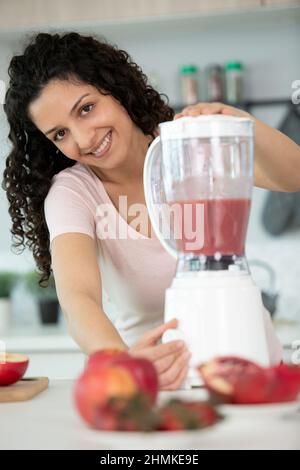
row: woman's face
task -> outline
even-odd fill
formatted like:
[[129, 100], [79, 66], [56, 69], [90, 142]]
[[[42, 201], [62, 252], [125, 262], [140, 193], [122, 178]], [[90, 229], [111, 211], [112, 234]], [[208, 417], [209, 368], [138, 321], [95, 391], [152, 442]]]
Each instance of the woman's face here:
[[86, 84], [76, 84], [69, 81], [51, 80], [43, 90], [40, 96], [30, 104], [29, 111], [31, 118], [40, 131], [57, 146], [62, 153], [69, 158], [78, 162], [103, 169], [117, 168], [123, 165], [133, 152], [137, 152], [138, 142], [142, 143], [146, 138], [142, 131], [133, 123], [124, 107], [112, 96], [101, 94], [96, 87]]

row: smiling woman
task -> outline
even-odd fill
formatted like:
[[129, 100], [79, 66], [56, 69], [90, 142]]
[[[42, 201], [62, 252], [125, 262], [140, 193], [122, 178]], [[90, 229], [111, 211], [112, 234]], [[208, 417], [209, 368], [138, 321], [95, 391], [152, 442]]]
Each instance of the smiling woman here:
[[[145, 203], [142, 178], [144, 160], [148, 146], [156, 135], [159, 122], [173, 119], [173, 111], [147, 82], [147, 78], [126, 52], [94, 38], [72, 33], [51, 35], [42, 33], [32, 37], [23, 54], [12, 58], [9, 68], [10, 81], [4, 107], [10, 127], [9, 137], [13, 147], [7, 158], [4, 176], [4, 186], [9, 202], [15, 246], [30, 246], [44, 285], [53, 269], [58, 297], [69, 326], [70, 333], [86, 353], [105, 347], [130, 349], [131, 354], [148, 358], [153, 361], [159, 374], [161, 388], [176, 389], [187, 375], [189, 353], [181, 342], [173, 341], [167, 344], [158, 344], [165, 329], [176, 326], [176, 321], [158, 326], [163, 320], [163, 295], [175, 271], [175, 262], [164, 250], [157, 239], [150, 238], [129, 226], [130, 218], [119, 209], [118, 197], [126, 195], [128, 203]], [[131, 236], [124, 239], [105, 239], [96, 227], [99, 215], [99, 205], [108, 204], [114, 209], [119, 223]], [[102, 280], [110, 298], [115, 304], [117, 313], [113, 325], [102, 307]]]
[[[89, 165], [112, 170], [119, 162], [97, 160], [109, 150], [103, 143], [112, 145], [114, 141], [118, 155], [113, 155], [115, 160], [125, 158], [134, 167], [141, 154], [140, 141], [145, 149], [154, 136], [158, 123], [173, 118], [173, 111], [164, 102], [159, 94], [147, 84], [147, 79], [126, 52], [93, 38], [71, 33], [59, 36], [42, 33], [32, 37], [23, 54], [12, 58], [9, 68], [10, 83], [6, 94], [4, 107], [10, 126], [9, 137], [13, 145], [4, 174], [4, 183], [10, 204], [10, 211], [14, 221], [12, 229], [16, 245], [23, 245], [26, 238], [32, 250], [43, 281], [47, 281], [51, 272], [48, 232], [43, 210], [43, 203], [51, 185], [51, 178], [65, 168], [73, 166], [76, 161]], [[111, 172], [105, 177], [113, 181], [113, 176]], [[125, 174], [119, 170], [117, 176]]]
[[[180, 340], [161, 344], [162, 335], [166, 330], [178, 326], [175, 319], [163, 325], [164, 295], [175, 273], [176, 262], [149, 230], [134, 225], [136, 207], [144, 206], [143, 169], [148, 146], [157, 134], [158, 124], [173, 119], [174, 114], [161, 95], [148, 84], [147, 78], [126, 52], [97, 39], [71, 32], [66, 34], [38, 34], [32, 38], [22, 54], [12, 58], [8, 71], [10, 79], [4, 107], [10, 127], [9, 136], [12, 148], [7, 158], [3, 186], [7, 194], [15, 246], [24, 248], [25, 244], [31, 249], [41, 276], [41, 283], [46, 284], [53, 269], [59, 301], [68, 323], [70, 333], [87, 354], [102, 348], [129, 349], [131, 354], [151, 359], [157, 368], [161, 388], [170, 390], [178, 388], [186, 377], [190, 355], [185, 345]], [[297, 150], [277, 132], [257, 121], [258, 137], [256, 141], [259, 170], [256, 175], [258, 184], [277, 184], [283, 174], [286, 185], [287, 171], [283, 171], [284, 159], [275, 156], [269, 142], [275, 141], [290, 149], [291, 161], [297, 162]], [[221, 113], [240, 116], [244, 112], [218, 103], [203, 104], [188, 108], [177, 116]], [[107, 206], [119, 227], [120, 237], [107, 237], [107, 231], [102, 221], [102, 209]], [[280, 348], [269, 321], [267, 325], [271, 362], [280, 361]], [[115, 314], [109, 319], [102, 304], [102, 283], [115, 307]], [[125, 197], [127, 211], [120, 202]], [[270, 177], [265, 168], [274, 170]]]

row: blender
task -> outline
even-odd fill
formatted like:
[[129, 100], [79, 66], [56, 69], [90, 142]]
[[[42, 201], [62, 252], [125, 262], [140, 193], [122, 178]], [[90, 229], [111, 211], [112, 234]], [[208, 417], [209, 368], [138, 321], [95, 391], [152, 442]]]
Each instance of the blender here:
[[203, 115], [195, 117], [186, 117], [159, 124], [160, 134], [151, 144], [146, 155], [144, 170], [144, 182], [145, 198], [151, 222], [156, 235], [169, 254], [178, 260], [176, 274], [165, 294], [164, 318], [166, 322], [175, 317], [178, 321], [178, 327], [164, 333], [163, 342], [183, 338], [192, 355], [185, 388], [202, 384], [195, 367], [217, 356], [237, 355], [266, 366], [270, 364], [264, 322], [264, 308], [260, 291], [252, 279], [245, 255], [245, 243], [250, 210], [253, 181], [253, 123], [252, 119], [218, 115]]

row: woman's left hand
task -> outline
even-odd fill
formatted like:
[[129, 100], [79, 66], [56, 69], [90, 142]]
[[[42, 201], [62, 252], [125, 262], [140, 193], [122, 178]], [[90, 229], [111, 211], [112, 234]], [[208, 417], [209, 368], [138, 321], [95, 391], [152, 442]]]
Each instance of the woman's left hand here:
[[253, 117], [247, 112], [242, 110], [222, 103], [216, 102], [209, 103], [203, 102], [204, 103], [199, 103], [185, 107], [180, 113], [175, 114], [174, 119], [178, 119], [185, 116], [194, 116], [216, 114], [221, 114], [230, 116], [245, 117]]

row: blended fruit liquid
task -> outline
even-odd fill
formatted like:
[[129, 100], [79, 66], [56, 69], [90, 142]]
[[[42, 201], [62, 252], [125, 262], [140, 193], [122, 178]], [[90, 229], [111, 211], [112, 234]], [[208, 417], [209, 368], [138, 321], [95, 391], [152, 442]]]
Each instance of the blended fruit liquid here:
[[177, 248], [180, 252], [189, 253], [193, 253], [199, 255], [213, 256], [217, 253], [224, 255], [243, 255], [245, 248], [245, 242], [251, 203], [250, 199], [211, 199], [207, 200], [174, 201], [169, 204], [172, 210], [173, 224], [176, 235], [176, 240]]

